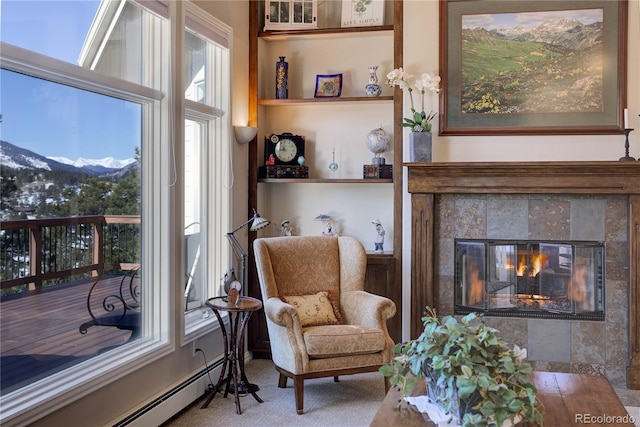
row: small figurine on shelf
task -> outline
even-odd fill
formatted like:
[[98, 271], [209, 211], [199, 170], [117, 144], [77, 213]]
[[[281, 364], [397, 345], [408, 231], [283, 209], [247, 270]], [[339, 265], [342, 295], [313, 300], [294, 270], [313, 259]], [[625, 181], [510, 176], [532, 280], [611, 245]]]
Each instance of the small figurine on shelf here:
[[330, 163], [329, 168], [331, 171], [335, 173], [338, 169], [339, 168], [338, 163], [335, 162], [335, 147], [332, 152], [332, 163]]
[[376, 229], [377, 234], [374, 241], [375, 245], [375, 252], [382, 252], [385, 250], [383, 249], [384, 241], [385, 231], [379, 219], [377, 219], [371, 222], [374, 224]]
[[333, 236], [334, 234], [333, 229], [333, 225], [331, 221], [328, 221], [325, 226], [325, 230], [323, 233], [323, 235], [328, 236]]
[[331, 221], [331, 217], [329, 215], [323, 214], [319, 214], [321, 215], [316, 216], [314, 220], [317, 221], [321, 221], [323, 224], [323, 229], [322, 234], [325, 235], [330, 236], [334, 235], [333, 225]]
[[283, 220], [280, 227], [280, 236], [291, 236], [292, 234], [289, 220]]

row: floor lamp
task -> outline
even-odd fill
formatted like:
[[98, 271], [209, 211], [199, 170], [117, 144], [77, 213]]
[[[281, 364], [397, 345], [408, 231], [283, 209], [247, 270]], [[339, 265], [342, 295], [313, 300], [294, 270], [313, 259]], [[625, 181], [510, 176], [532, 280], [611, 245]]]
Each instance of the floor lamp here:
[[[246, 265], [248, 254], [246, 250], [239, 243], [234, 234], [241, 229], [251, 223], [250, 231], [256, 231], [266, 227], [270, 224], [270, 221], [260, 216], [254, 208], [254, 215], [247, 221], [226, 234], [226, 236], [232, 247], [235, 256], [241, 258], [241, 281], [243, 290], [245, 289], [246, 281]], [[228, 293], [230, 285], [233, 280], [224, 281], [225, 292]]]

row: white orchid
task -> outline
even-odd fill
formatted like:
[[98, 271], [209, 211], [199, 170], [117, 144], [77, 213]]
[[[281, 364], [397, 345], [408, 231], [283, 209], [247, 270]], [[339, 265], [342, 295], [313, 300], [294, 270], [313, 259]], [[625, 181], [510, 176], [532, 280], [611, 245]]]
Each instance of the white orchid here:
[[402, 67], [392, 71], [387, 74], [387, 84], [392, 87], [397, 86], [404, 90], [406, 89], [409, 93], [413, 117], [409, 119], [404, 117], [403, 127], [410, 127], [413, 132], [430, 132], [432, 127], [431, 120], [436, 116], [436, 112], [425, 113], [424, 104], [425, 93], [428, 91], [438, 93], [440, 92], [440, 77], [432, 73], [425, 73], [421, 75], [415, 80], [414, 85], [421, 95], [421, 112], [415, 110], [412, 93], [413, 89], [408, 82], [413, 76], [405, 72]]
[[405, 73], [402, 67], [398, 68], [400, 69], [395, 69], [387, 74], [387, 84], [392, 87], [395, 86], [399, 86], [402, 90], [407, 89], [410, 91], [412, 90], [407, 81], [409, 79], [413, 76]]
[[424, 73], [417, 79], [415, 83], [418, 90], [423, 93], [427, 90], [438, 93], [441, 91], [439, 86], [441, 79], [440, 77], [432, 73]]

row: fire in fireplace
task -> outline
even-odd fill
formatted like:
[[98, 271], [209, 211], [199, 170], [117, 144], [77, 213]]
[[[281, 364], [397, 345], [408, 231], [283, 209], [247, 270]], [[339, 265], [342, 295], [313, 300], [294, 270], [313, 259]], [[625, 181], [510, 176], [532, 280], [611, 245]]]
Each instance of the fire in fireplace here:
[[588, 241], [559, 242], [456, 239], [455, 244], [455, 314], [464, 314], [474, 311], [496, 316], [555, 318], [583, 320], [604, 320], [604, 243]]

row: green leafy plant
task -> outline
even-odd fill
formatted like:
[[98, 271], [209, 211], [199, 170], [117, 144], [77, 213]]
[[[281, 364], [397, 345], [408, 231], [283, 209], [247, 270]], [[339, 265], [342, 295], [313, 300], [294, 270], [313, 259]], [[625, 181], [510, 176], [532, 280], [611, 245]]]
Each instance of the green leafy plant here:
[[424, 330], [417, 339], [394, 345], [395, 356], [390, 363], [382, 366], [379, 371], [390, 380], [391, 386], [399, 388], [404, 396], [408, 396], [419, 381], [424, 377], [432, 397], [455, 417], [459, 416], [460, 424], [464, 426], [502, 426], [507, 419], [513, 424], [522, 421], [529, 421], [542, 426], [541, 402], [536, 397], [537, 390], [532, 380], [532, 366], [526, 362], [526, 349], [521, 349], [517, 346], [510, 348], [504, 340], [497, 335], [498, 331], [481, 322], [481, 314], [472, 313], [459, 320], [449, 315], [440, 320], [432, 308], [426, 307], [427, 315], [422, 318]]
[[425, 73], [420, 75], [414, 82], [416, 89], [421, 95], [421, 111], [416, 111], [413, 100], [413, 89], [409, 83], [409, 81], [413, 76], [405, 72], [402, 68], [398, 68], [387, 74], [387, 84], [392, 87], [397, 86], [404, 90], [406, 89], [409, 93], [411, 104], [412, 117], [403, 119], [402, 127], [410, 127], [412, 132], [430, 132], [432, 128], [431, 120], [436, 117], [437, 113], [432, 111], [428, 113], [425, 112], [424, 104], [425, 94], [428, 91], [436, 93], [440, 92], [440, 84], [441, 78], [433, 73]]

